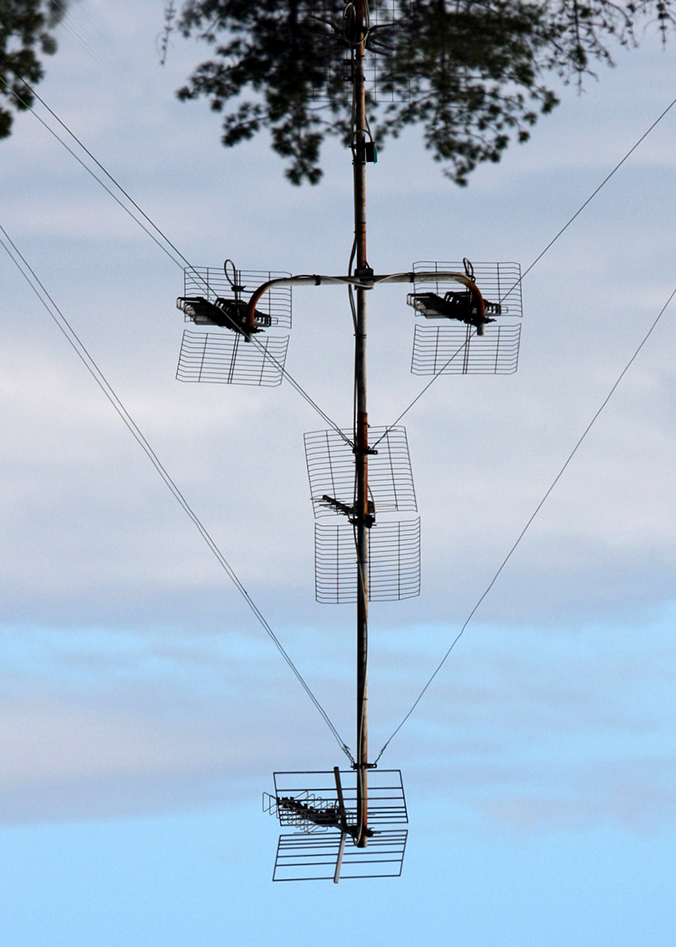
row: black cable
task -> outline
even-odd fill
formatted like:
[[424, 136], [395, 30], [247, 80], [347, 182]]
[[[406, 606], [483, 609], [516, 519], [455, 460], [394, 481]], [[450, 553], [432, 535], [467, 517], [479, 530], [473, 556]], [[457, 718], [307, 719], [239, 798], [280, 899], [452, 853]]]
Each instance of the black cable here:
[[[163, 245], [157, 238], [131, 211], [65, 142], [10, 85], [0, 74], [0, 80], [25, 108], [31, 112], [43, 126], [78, 162], [104, 189], [116, 202], [142, 229], [171, 260], [183, 270], [186, 264], [197, 278], [202, 278], [181, 252], [96, 158], [70, 129], [23, 78], [21, 80], [31, 93], [66, 131], [150, 225], [167, 245]], [[260, 342], [252, 335], [251, 342], [261, 350], [265, 351], [265, 357], [277, 367], [294, 389], [319, 416], [335, 431], [344, 437], [339, 427], [319, 406], [286, 369], [284, 365], [271, 353], [264, 349]], [[180, 261], [168, 250], [167, 246], [177, 255]]]
[[354, 761], [350, 751], [329, 717], [234, 570], [148, 442], [87, 349], [35, 272], [1, 224], [0, 231], [6, 239], [0, 238], [0, 243], [110, 403], [173, 495], [192, 522], [265, 631], [268, 635], [322, 717], [341, 748], [352, 762]]
[[376, 764], [391, 741], [407, 721], [434, 680], [485, 598], [489, 593], [536, 517], [561, 478], [586, 437], [618, 387], [631, 366], [652, 334], [662, 316], [676, 294], [675, 287], [630, 359], [621, 372], [604, 400], [579, 438], [563, 465], [536, 507], [484, 591], [475, 604], [455, 638], [407, 713], [385, 743], [376, 759]]

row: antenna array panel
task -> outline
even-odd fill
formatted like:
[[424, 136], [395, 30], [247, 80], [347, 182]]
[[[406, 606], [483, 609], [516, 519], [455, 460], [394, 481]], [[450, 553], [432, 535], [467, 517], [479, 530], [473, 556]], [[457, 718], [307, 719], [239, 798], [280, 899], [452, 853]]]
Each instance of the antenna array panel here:
[[[369, 427], [369, 441], [374, 451], [369, 457], [369, 498], [376, 521], [369, 531], [368, 589], [370, 601], [395, 601], [420, 595], [420, 519], [379, 521], [380, 514], [418, 511], [405, 427]], [[320, 603], [353, 603], [357, 601], [357, 558], [354, 529], [350, 519], [356, 501], [355, 462], [351, 431], [323, 430], [304, 435], [310, 490], [315, 519], [315, 598]]]
[[[223, 267], [185, 267], [184, 272], [184, 297], [201, 296], [214, 303], [217, 298], [232, 300], [236, 298], [231, 282], [226, 278]], [[270, 289], [263, 297], [257, 307], [257, 312], [270, 318], [270, 326], [281, 328], [291, 328], [292, 291], [290, 286], [277, 286]], [[243, 270], [236, 270], [236, 283], [242, 287], [241, 298], [248, 299], [259, 286], [270, 280], [292, 275], [286, 272]]]
[[[371, 6], [370, 13], [371, 32], [372, 41], [367, 44], [364, 57], [364, 75], [367, 97], [370, 103], [384, 103], [409, 102], [410, 96], [409, 84], [395, 81], [394, 55], [397, 47], [407, 42], [406, 21], [409, 5], [401, 0], [381, 0]], [[313, 98], [319, 103], [331, 103], [342, 100], [351, 93], [352, 76], [349, 46], [340, 39], [340, 24], [345, 5], [344, 0], [315, 0], [313, 7], [318, 36], [317, 61], [323, 60], [326, 80], [324, 85], [315, 87]]]
[[[333, 880], [341, 841], [340, 833], [335, 832], [325, 836], [309, 836], [302, 834], [281, 835], [279, 839], [272, 881]], [[342, 861], [341, 879], [355, 879], [397, 877], [401, 876], [407, 838], [407, 829], [381, 831], [369, 839], [367, 848], [358, 848], [348, 842]]]
[[[344, 431], [344, 438], [336, 430], [313, 431], [304, 435], [306, 459], [313, 509], [316, 517], [337, 514], [322, 497], [328, 495], [346, 506], [351, 507], [355, 501], [355, 472], [354, 455], [350, 441], [353, 435], [352, 431]], [[369, 488], [377, 513], [389, 512], [418, 511], [405, 426], [393, 427], [370, 427], [369, 439], [377, 452], [369, 456]]]
[[[368, 588], [370, 601], [379, 602], [403, 600], [420, 595], [420, 517], [411, 520], [376, 523], [369, 532]], [[330, 523], [324, 520], [315, 523], [315, 597], [318, 602], [330, 604], [353, 603], [357, 602], [357, 556], [353, 526], [348, 523]]]
[[[484, 297], [491, 302], [501, 304], [502, 316], [522, 318], [521, 270], [520, 264], [512, 262], [480, 262], [472, 263], [473, 279]], [[464, 273], [466, 268], [464, 262], [430, 261], [419, 261], [413, 264], [413, 272], [430, 272], [439, 271]], [[441, 296], [448, 291], [456, 291], [460, 288], [458, 283], [441, 278], [438, 282], [428, 281], [414, 283], [414, 293], [423, 292], [431, 290]]]
[[416, 375], [459, 374], [511, 374], [517, 371], [521, 325], [506, 326], [489, 324], [485, 327], [483, 336], [477, 336], [474, 327], [464, 325], [415, 326], [411, 368], [411, 372]]
[[242, 335], [226, 330], [221, 331], [199, 332], [184, 330], [176, 376], [178, 380], [186, 382], [204, 382], [272, 387], [278, 386], [282, 380], [289, 338], [277, 336], [255, 337], [255, 342], [248, 343]]
[[[428, 294], [433, 293], [441, 300], [448, 294], [467, 293], [457, 282], [447, 279], [414, 281], [414, 294], [409, 295], [409, 304], [414, 306], [416, 313], [438, 321], [436, 325], [415, 325], [411, 370], [416, 375], [460, 374], [512, 374], [517, 370], [520, 340], [520, 324], [510, 320], [522, 317], [521, 274], [519, 263], [476, 263], [465, 266], [465, 262], [420, 261], [413, 265], [413, 273], [448, 272], [464, 273], [474, 280], [485, 300], [499, 307], [498, 314], [493, 307], [487, 312], [492, 321], [483, 327], [483, 333], [479, 336], [475, 327], [442, 315], [425, 313], [425, 306], [415, 305], [416, 299], [421, 300]], [[505, 317], [510, 321], [509, 325], [502, 322]]]
[[[265, 332], [257, 332], [250, 343], [241, 333], [228, 328], [211, 326], [208, 331], [184, 330], [176, 374], [178, 380], [186, 382], [204, 382], [269, 387], [281, 385], [285, 366], [289, 337]], [[184, 269], [184, 297], [202, 297], [214, 305], [217, 300], [239, 301], [243, 305], [258, 287], [272, 279], [290, 275], [284, 272], [244, 270], [233, 270], [231, 279], [226, 274], [224, 268], [191, 266]], [[287, 286], [274, 286], [264, 295], [256, 309], [257, 315], [264, 318], [267, 328], [291, 328], [291, 288]], [[186, 314], [185, 321], [194, 321]]]
[[[398, 877], [401, 873], [408, 831], [403, 827], [408, 821], [403, 784], [400, 770], [369, 770], [369, 824], [376, 829], [364, 848], [357, 847], [351, 838], [345, 839], [340, 878]], [[304, 826], [304, 831], [280, 835], [273, 874], [273, 881], [334, 880], [341, 843], [341, 832], [335, 827]], [[299, 825], [292, 812], [277, 802], [287, 797], [305, 803], [309, 801], [319, 809], [330, 809], [338, 806], [334, 771], [321, 772], [279, 772], [274, 774], [275, 795], [264, 795], [264, 809], [279, 818], [280, 825]], [[355, 770], [341, 771], [341, 781], [347, 825], [356, 825], [357, 797]]]

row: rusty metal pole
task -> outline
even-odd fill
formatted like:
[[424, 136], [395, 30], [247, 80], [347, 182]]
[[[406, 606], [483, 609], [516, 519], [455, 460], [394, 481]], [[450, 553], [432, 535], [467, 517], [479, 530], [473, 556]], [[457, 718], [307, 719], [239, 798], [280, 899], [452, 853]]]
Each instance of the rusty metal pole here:
[[[369, 555], [368, 512], [368, 431], [366, 369], [366, 291], [358, 287], [355, 335], [356, 433], [355, 444], [356, 488], [356, 527], [358, 574], [357, 615], [357, 744], [356, 763], [357, 785], [357, 846], [364, 847], [367, 843], [368, 809], [368, 716], [367, 711], [368, 689], [367, 667], [368, 663], [368, 559]], [[369, 269], [366, 252], [366, 179], [365, 156], [366, 132], [364, 61], [366, 30], [364, 0], [356, 0], [356, 42], [353, 48], [355, 124], [353, 146], [354, 208], [357, 275], [366, 274]]]

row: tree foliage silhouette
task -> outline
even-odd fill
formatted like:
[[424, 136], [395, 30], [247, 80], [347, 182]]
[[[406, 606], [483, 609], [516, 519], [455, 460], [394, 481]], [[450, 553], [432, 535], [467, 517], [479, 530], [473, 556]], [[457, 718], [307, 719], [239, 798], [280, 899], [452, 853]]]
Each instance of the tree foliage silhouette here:
[[[426, 144], [447, 175], [458, 184], [466, 184], [469, 173], [482, 161], [498, 161], [512, 138], [524, 142], [540, 114], [549, 113], [558, 102], [551, 80], [580, 81], [596, 62], [612, 63], [611, 45], [635, 46], [637, 25], [655, 23], [664, 41], [673, 24], [672, 0], [540, 0], [371, 0], [372, 22], [394, 10], [396, 27], [379, 26], [370, 33], [368, 46], [379, 71], [378, 94], [368, 91], [368, 108], [377, 144], [411, 125], [422, 124]], [[338, 135], [348, 145], [351, 137], [351, 103], [343, 72], [351, 50], [343, 28], [346, 6], [338, 0], [186, 0], [179, 11], [178, 26], [185, 36], [195, 36], [213, 47], [213, 56], [198, 67], [177, 95], [183, 100], [206, 97], [214, 111], [224, 112], [222, 143], [230, 147], [268, 128], [274, 150], [289, 161], [285, 174], [293, 184], [317, 183], [321, 177], [320, 148], [327, 135]]]
[[56, 51], [57, 45], [53, 35], [53, 30], [65, 13], [66, 0], [0, 0], [0, 138], [10, 136], [13, 119], [12, 111], [25, 109], [33, 103], [33, 96], [22, 80], [32, 84], [39, 82], [44, 74], [41, 57], [45, 55], [51, 55]]

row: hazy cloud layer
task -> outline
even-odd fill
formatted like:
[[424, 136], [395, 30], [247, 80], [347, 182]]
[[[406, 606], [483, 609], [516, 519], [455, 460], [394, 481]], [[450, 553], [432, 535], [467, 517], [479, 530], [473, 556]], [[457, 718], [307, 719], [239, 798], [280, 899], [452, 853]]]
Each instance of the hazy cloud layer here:
[[[268, 787], [272, 769], [320, 768], [346, 762], [299, 686], [268, 645], [239, 635], [184, 638], [170, 634], [32, 631], [26, 628], [4, 632], [0, 749], [4, 761], [0, 789], [0, 817], [5, 823], [129, 815], [227, 805], [245, 793], [247, 799]], [[505, 632], [481, 625], [461, 643], [416, 712], [386, 752], [381, 765], [402, 768], [415, 798], [446, 798], [452, 811], [467, 811], [472, 822], [488, 820], [519, 832], [618, 824], [632, 831], [651, 831], [670, 820], [676, 750], [671, 729], [676, 668], [670, 646], [671, 617], [649, 629], [588, 627], [577, 632]], [[371, 690], [374, 756], [420, 689], [453, 632], [449, 627], [419, 628], [407, 638], [374, 632]], [[346, 672], [352, 648], [349, 635], [318, 641], [312, 632], [290, 634], [286, 644], [346, 740], [352, 744], [350, 713], [354, 687]]]
[[[272, 769], [335, 764], [337, 751], [190, 524], [7, 259], [3, 257], [0, 364], [0, 616], [4, 637], [0, 801], [5, 822], [104, 816], [201, 806], [266, 787]], [[664, 625], [656, 647], [653, 621], [673, 597], [676, 515], [673, 500], [676, 323], [670, 309], [477, 616], [490, 625], [469, 638], [391, 751], [391, 764], [409, 768], [417, 792], [441, 793], [477, 816], [523, 831], [614, 822], [639, 831], [671, 819], [674, 747], [671, 732], [673, 670]], [[676, 246], [672, 217], [674, 119], [670, 115], [524, 282], [525, 313], [520, 370], [511, 378], [441, 378], [406, 418], [423, 528], [423, 595], [419, 601], [373, 609], [372, 692], [374, 743], [385, 739], [490, 579], [674, 287]], [[16, 239], [217, 541], [349, 735], [353, 706], [352, 610], [320, 607], [313, 600], [312, 519], [301, 434], [325, 426], [287, 385], [272, 391], [178, 384], [173, 377], [183, 324], [173, 302], [182, 290], [182, 274], [33, 119], [24, 114], [4, 148], [2, 222]], [[178, 42], [164, 71], [154, 65], [157, 11], [96, 6], [108, 45], [95, 54], [65, 39], [40, 92], [193, 262], [301, 272], [343, 272], [351, 242], [349, 162], [337, 147], [328, 150], [326, 183], [318, 190], [291, 190], [263, 140], [228, 153], [219, 146], [218, 117], [172, 98], [194, 61], [194, 51]], [[571, 92], [526, 148], [514, 148], [499, 167], [481, 168], [465, 193], [446, 185], [413, 134], [389, 145], [370, 177], [370, 258], [379, 270], [401, 270], [420, 259], [518, 260], [528, 265], [667, 104], [671, 62], [649, 47], [578, 99]], [[350, 422], [351, 322], [342, 293], [310, 289], [296, 292], [288, 368], [339, 424]], [[400, 291], [384, 290], [370, 299], [372, 423], [390, 423], [422, 386], [408, 371], [414, 319]]]

